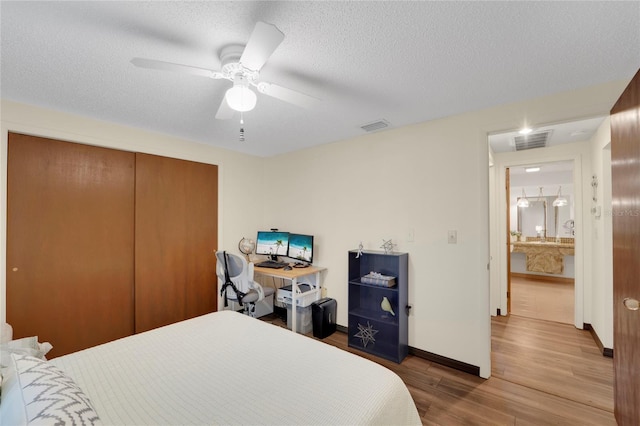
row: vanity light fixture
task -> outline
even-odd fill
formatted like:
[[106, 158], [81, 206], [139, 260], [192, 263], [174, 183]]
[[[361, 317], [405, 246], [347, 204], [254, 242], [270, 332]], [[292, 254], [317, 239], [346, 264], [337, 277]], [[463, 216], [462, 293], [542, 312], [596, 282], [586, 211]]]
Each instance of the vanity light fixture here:
[[524, 208], [529, 207], [529, 202], [527, 198], [523, 186], [522, 191], [522, 197], [518, 199], [517, 203], [517, 207], [522, 207]]
[[561, 186], [559, 186], [557, 197], [552, 203], [553, 207], [559, 207], [568, 205], [568, 200], [564, 197], [562, 196], [561, 191]]
[[525, 172], [529, 173], [534, 172], [538, 172], [540, 171], [540, 167], [527, 167], [526, 169], [525, 167]]

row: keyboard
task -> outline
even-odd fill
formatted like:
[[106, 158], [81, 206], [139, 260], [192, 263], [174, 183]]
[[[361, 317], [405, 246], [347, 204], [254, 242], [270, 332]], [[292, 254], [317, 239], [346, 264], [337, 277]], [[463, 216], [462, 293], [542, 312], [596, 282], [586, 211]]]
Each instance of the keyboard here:
[[278, 269], [286, 267], [289, 263], [275, 261], [271, 260], [267, 260], [259, 263], [256, 263], [255, 266], [269, 268]]

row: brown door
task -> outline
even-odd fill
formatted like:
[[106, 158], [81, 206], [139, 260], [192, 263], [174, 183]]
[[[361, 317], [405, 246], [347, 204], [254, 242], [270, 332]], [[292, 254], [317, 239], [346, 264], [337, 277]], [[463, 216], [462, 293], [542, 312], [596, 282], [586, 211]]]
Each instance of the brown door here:
[[613, 241], [614, 316], [615, 417], [619, 425], [640, 425], [640, 311], [637, 304], [640, 299], [640, 70], [625, 90], [611, 111], [611, 142]]
[[133, 334], [133, 260], [134, 154], [130, 153], [18, 134], [8, 133], [7, 220], [7, 284], [6, 293], [7, 321], [13, 326], [15, 337], [38, 336], [40, 341], [48, 341], [54, 346], [48, 357], [58, 356]]
[[213, 311], [217, 308], [215, 264], [214, 252], [217, 247], [217, 166], [145, 154], [136, 154], [136, 197], [135, 234], [136, 238], [135, 257], [136, 332], [140, 332]]

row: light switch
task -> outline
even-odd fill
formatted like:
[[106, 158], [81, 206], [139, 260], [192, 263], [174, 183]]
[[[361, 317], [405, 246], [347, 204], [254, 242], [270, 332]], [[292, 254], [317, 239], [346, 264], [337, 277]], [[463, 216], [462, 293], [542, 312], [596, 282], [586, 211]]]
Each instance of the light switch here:
[[455, 230], [449, 230], [448, 233], [448, 243], [451, 244], [457, 244], [457, 231]]

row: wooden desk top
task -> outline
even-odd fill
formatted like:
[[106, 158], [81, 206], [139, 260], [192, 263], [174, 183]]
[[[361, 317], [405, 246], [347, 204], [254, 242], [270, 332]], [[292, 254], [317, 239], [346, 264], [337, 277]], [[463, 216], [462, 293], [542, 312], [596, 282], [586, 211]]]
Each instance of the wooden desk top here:
[[289, 279], [297, 278], [317, 273], [325, 270], [326, 268], [315, 266], [311, 266], [303, 268], [295, 268], [294, 266], [292, 270], [286, 271], [282, 268], [277, 269], [275, 268], [269, 268], [259, 267], [254, 265], [254, 273], [265, 275]]

